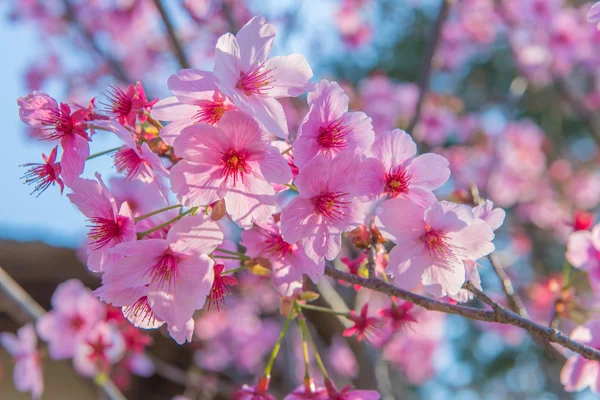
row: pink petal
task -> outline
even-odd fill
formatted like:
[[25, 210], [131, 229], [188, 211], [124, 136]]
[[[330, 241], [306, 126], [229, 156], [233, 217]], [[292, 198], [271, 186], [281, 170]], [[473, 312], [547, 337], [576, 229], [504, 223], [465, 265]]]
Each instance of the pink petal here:
[[173, 96], [162, 99], [152, 107], [151, 115], [153, 119], [164, 121], [175, 121], [184, 120], [193, 123], [193, 119], [199, 109], [197, 105], [181, 103], [177, 97]]
[[175, 141], [179, 136], [182, 130], [187, 127], [194, 124], [196, 122], [191, 118], [189, 119], [183, 119], [174, 121], [170, 123], [160, 130], [160, 137], [168, 146], [173, 146]]
[[448, 236], [452, 241], [452, 245], [460, 247], [461, 257], [474, 261], [487, 255], [494, 251], [495, 247], [492, 241], [495, 236], [492, 230], [486, 222], [480, 219], [475, 219], [471, 224], [458, 232], [448, 234]]
[[282, 184], [289, 183], [292, 179], [292, 175], [290, 167], [288, 163], [277, 148], [273, 147], [269, 147], [267, 151], [262, 155], [259, 164], [260, 171], [267, 181], [271, 183], [277, 183]]
[[234, 88], [240, 77], [240, 48], [236, 39], [231, 33], [226, 33], [219, 38], [216, 45], [214, 66], [213, 71], [219, 82], [229, 88]]
[[211, 218], [203, 214], [199, 214], [194, 216], [186, 216], [174, 224], [170, 229], [167, 235], [167, 239], [172, 250], [181, 254], [198, 253], [211, 254], [215, 248], [223, 242], [224, 236], [222, 231], [218, 224], [210, 219]]
[[256, 64], [261, 64], [267, 60], [270, 54], [275, 38], [276, 33], [273, 25], [269, 24], [265, 24], [265, 17], [255, 16], [242, 27], [235, 36], [239, 45], [239, 50], [240, 66], [242, 70], [246, 71], [252, 66]]
[[389, 253], [390, 260], [388, 266], [389, 271], [393, 273], [394, 277], [394, 284], [400, 288], [408, 290], [415, 288], [422, 283], [422, 277], [424, 272], [428, 265], [428, 257], [426, 256], [424, 246], [420, 246], [418, 243], [410, 242], [399, 242]]
[[287, 242], [292, 244], [312, 235], [315, 228], [321, 222], [321, 218], [315, 213], [315, 208], [311, 200], [296, 195], [281, 212], [281, 232], [283, 239]]
[[178, 71], [176, 75], [171, 75], [167, 81], [167, 85], [170, 91], [182, 102], [190, 104], [194, 104], [196, 101], [205, 99], [207, 94], [212, 94], [216, 88], [215, 84], [216, 78], [212, 72], [191, 68]]
[[416, 155], [417, 150], [416, 145], [410, 136], [405, 131], [398, 129], [391, 131], [385, 132], [377, 137], [373, 144], [369, 155], [382, 161], [386, 169], [389, 170], [393, 167], [400, 166], [402, 165]]
[[88, 218], [99, 217], [111, 220], [115, 218], [113, 206], [114, 198], [112, 202], [111, 199], [106, 196], [102, 187], [97, 181], [86, 179], [78, 178], [72, 182], [71, 188], [74, 192], [67, 195], [70, 201], [77, 206], [82, 213]]
[[265, 68], [272, 69], [271, 76], [273, 79], [273, 89], [269, 90], [268, 95], [276, 98], [283, 97], [295, 97], [300, 95], [307, 91], [307, 87], [310, 87], [308, 80], [314, 75], [311, 68], [303, 55], [293, 54], [292, 55], [275, 57], [266, 62]]
[[311, 198], [320, 195], [322, 191], [327, 185], [329, 178], [329, 170], [330, 162], [321, 154], [317, 154], [310, 162], [303, 167], [300, 173], [295, 180], [295, 184], [299, 190], [299, 196], [306, 198]]
[[315, 112], [316, 119], [320, 122], [329, 123], [341, 117], [348, 109], [349, 98], [337, 82], [333, 82], [325, 80], [322, 80], [315, 85], [315, 90], [308, 94], [308, 103]]
[[179, 344], [184, 344], [187, 340], [187, 342], [191, 342], [194, 331], [194, 321], [195, 320], [191, 319], [184, 324], [180, 325], [169, 325], [168, 330], [171, 337]]
[[[214, 162], [216, 166], [219, 153], [224, 152], [229, 148], [229, 143], [228, 138], [221, 127], [216, 127], [206, 124], [195, 124], [184, 128], [174, 142], [173, 146], [176, 155], [194, 162]], [[226, 116], [232, 113], [226, 113], [222, 120], [226, 120]], [[202, 156], [202, 160], [196, 159]]]
[[362, 112], [349, 112], [344, 114], [343, 119], [343, 124], [351, 129], [350, 142], [347, 149], [352, 150], [358, 148], [361, 154], [366, 152], [370, 148], [373, 143], [375, 138], [375, 134], [373, 130], [372, 119]]
[[452, 232], [457, 232], [466, 227], [473, 219], [471, 208], [465, 205], [462, 205], [445, 201], [444, 201], [431, 205], [425, 212], [425, 222], [430, 226], [445, 233]]
[[263, 140], [267, 140], [268, 136], [261, 128], [255, 118], [246, 113], [238, 111], [231, 111], [224, 114], [219, 123], [219, 127], [222, 131], [221, 136], [227, 139], [231, 147], [235, 150], [240, 151], [257, 144], [263, 144]]
[[66, 135], [61, 140], [61, 145], [63, 149], [63, 153], [61, 159], [61, 175], [65, 185], [70, 187], [74, 180], [84, 172], [86, 158], [90, 155], [90, 151], [89, 144], [87, 140], [78, 135]]
[[259, 96], [254, 95], [247, 98], [247, 102], [252, 109], [257, 119], [263, 124], [267, 131], [280, 138], [285, 139], [288, 137], [289, 133], [288, 134], [287, 120], [282, 106], [275, 98]]
[[381, 226], [381, 231], [396, 242], [396, 244], [415, 241], [425, 232], [425, 227], [424, 216], [425, 210], [421, 207], [409, 200], [403, 199], [391, 199], [383, 203], [378, 213], [379, 222], [377, 226]]
[[417, 157], [410, 162], [406, 168], [411, 177], [410, 180], [410, 185], [420, 187], [429, 190], [434, 190], [444, 185], [450, 176], [449, 162], [445, 158], [437, 154], [427, 153]]
[[356, 184], [359, 191], [363, 193], [371, 199], [379, 196], [383, 193], [386, 183], [384, 178], [386, 171], [384, 165], [380, 160], [373, 158], [369, 158], [363, 161]]
[[586, 231], [576, 231], [569, 236], [567, 246], [566, 258], [568, 262], [576, 268], [581, 268], [586, 264], [593, 254], [597, 252], [596, 248], [593, 245], [590, 232]]
[[236, 186], [228, 189], [227, 193], [224, 198], [228, 214], [237, 225], [244, 229], [249, 229], [254, 222], [266, 222], [270, 217], [274, 211], [275, 199], [274, 190], [269, 183], [260, 178], [250, 176], [246, 176], [242, 182], [237, 182]]
[[422, 280], [423, 285], [425, 285], [427, 292], [437, 297], [449, 296], [456, 295], [461, 290], [466, 278], [466, 274], [463, 261], [457, 259], [445, 259], [442, 265], [437, 264], [435, 260], [433, 265], [428, 266], [423, 273]]
[[220, 188], [224, 178], [221, 173], [221, 169], [212, 164], [194, 164], [184, 160], [179, 162], [171, 168], [170, 175], [171, 188], [173, 192], [177, 194], [178, 200], [183, 204], [189, 206], [206, 206], [220, 199]]

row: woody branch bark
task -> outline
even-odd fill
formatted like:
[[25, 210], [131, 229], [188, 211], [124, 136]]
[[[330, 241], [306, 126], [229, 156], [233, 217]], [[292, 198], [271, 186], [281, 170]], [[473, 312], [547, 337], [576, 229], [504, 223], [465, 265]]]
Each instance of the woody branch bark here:
[[371, 278], [365, 278], [338, 270], [328, 264], [325, 269], [325, 274], [333, 278], [338, 279], [370, 289], [411, 302], [428, 310], [463, 316], [470, 319], [488, 322], [495, 322], [519, 327], [549, 343], [556, 343], [583, 356], [588, 359], [600, 362], [600, 351], [571, 339], [556, 329], [541, 325], [521, 316], [514, 312], [501, 306], [475, 287], [468, 281], [463, 287], [470, 291], [480, 300], [490, 306], [493, 310], [486, 310], [465, 306], [445, 303], [398, 288], [379, 279]]
[[160, 14], [168, 34], [170, 44], [174, 54], [181, 68], [185, 69], [190, 68], [190, 64], [185, 53], [183, 46], [176, 33], [175, 28], [161, 0], [154, 0], [155, 5]]

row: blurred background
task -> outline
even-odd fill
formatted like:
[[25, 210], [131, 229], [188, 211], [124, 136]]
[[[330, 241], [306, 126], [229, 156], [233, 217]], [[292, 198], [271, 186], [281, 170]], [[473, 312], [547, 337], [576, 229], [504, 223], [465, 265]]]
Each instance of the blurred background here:
[[[351, 109], [368, 113], [378, 133], [398, 127], [410, 131], [421, 152], [435, 151], [449, 158], [453, 178], [437, 195], [460, 202], [476, 186], [481, 194], [507, 210], [505, 225], [496, 233], [497, 257], [535, 321], [555, 325], [566, 333], [595, 315], [598, 304], [584, 278], [566, 289], [565, 276], [574, 273], [563, 257], [569, 233], [592, 226], [600, 198], [599, 146], [600, 126], [595, 113], [600, 106], [599, 76], [600, 34], [586, 18], [591, 2], [560, 0], [333, 0], [180, 0], [163, 2], [191, 67], [212, 70], [214, 46], [221, 33], [238, 30], [252, 15], [263, 15], [278, 28], [273, 55], [304, 54], [314, 71], [314, 82], [324, 78], [339, 81], [351, 99]], [[154, 0], [7, 0], [1, 3], [0, 47], [2, 51], [0, 113], [4, 130], [0, 161], [2, 192], [0, 204], [0, 265], [47, 309], [57, 284], [76, 277], [93, 289], [99, 282], [85, 268], [77, 254], [86, 234], [85, 217], [53, 186], [38, 197], [22, 180], [24, 163], [37, 162], [52, 149], [47, 142], [37, 140], [19, 118], [16, 100], [39, 88], [60, 101], [87, 104], [93, 96], [104, 102], [107, 86], [142, 82], [150, 99], [168, 97], [167, 78], [181, 68]], [[418, 325], [397, 335], [382, 350], [341, 338], [342, 327], [336, 318], [308, 315], [339, 381], [380, 390], [384, 399], [598, 399], [589, 390], [578, 394], [565, 393], [558, 377], [565, 359], [548, 353], [524, 332], [510, 327], [479, 324], [461, 318], [422, 311]], [[227, 398], [228, 388], [254, 382], [271, 348], [227, 347], [201, 331], [194, 342], [178, 347], [160, 330], [151, 334], [155, 343], [148, 350], [205, 389], [197, 398]], [[75, 376], [68, 362], [46, 361], [44, 370], [46, 385], [44, 399], [97, 398], [93, 385]], [[168, 399], [190, 388], [169, 379], [165, 370], [151, 378], [134, 377], [121, 385], [129, 399]], [[279, 331], [278, 299], [272, 295], [254, 294], [251, 314], [258, 336], [267, 339]], [[277, 367], [274, 392], [286, 393], [303, 367], [290, 338], [288, 353]], [[11, 358], [1, 349], [0, 399], [29, 398], [13, 390]], [[482, 262], [480, 270], [484, 290], [504, 302], [499, 279], [487, 262]], [[283, 103], [293, 133], [306, 112], [305, 97]], [[84, 176], [91, 177], [95, 170], [108, 177], [116, 173], [110, 156], [88, 162]], [[21, 325], [7, 301], [1, 302], [0, 331], [14, 331]], [[340, 294], [350, 307], [378, 299], [373, 294], [340, 288]], [[91, 153], [115, 147], [118, 141], [106, 135], [95, 135]], [[226, 303], [225, 321], [245, 307], [235, 293]], [[209, 325], [215, 316], [203, 315]]]

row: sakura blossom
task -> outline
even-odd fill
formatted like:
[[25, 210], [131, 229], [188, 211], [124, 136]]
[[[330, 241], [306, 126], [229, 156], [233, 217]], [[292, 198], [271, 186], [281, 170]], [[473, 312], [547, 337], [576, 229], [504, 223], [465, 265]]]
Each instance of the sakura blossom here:
[[13, 374], [13, 379], [16, 389], [22, 392], [31, 392], [32, 399], [41, 399], [44, 389], [44, 384], [41, 367], [41, 356], [37, 349], [37, 338], [33, 324], [27, 324], [18, 330], [16, 335], [9, 333], [4, 333], [0, 334], [0, 343], [4, 348], [16, 361]]

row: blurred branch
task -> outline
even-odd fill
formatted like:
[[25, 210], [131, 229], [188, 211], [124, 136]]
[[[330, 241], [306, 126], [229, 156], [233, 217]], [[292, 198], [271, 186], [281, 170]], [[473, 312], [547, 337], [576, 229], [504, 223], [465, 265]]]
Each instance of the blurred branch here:
[[593, 112], [589, 110], [582, 95], [577, 90], [568, 80], [567, 78], [554, 78], [554, 84], [561, 96], [570, 107], [575, 115], [579, 117], [583, 121], [590, 131], [592, 137], [599, 146], [600, 144], [600, 122]]
[[546, 341], [559, 344], [581, 355], [585, 358], [596, 361], [600, 361], [600, 351], [588, 346], [572, 340], [558, 330], [538, 324], [511, 311], [501, 306], [481, 291], [474, 287], [469, 281], [463, 287], [471, 292], [483, 302], [489, 305], [493, 311], [446, 303], [400, 289], [379, 279], [366, 278], [340, 271], [329, 265], [325, 266], [325, 274], [336, 279], [340, 279], [350, 283], [359, 285], [373, 290], [411, 302], [428, 310], [463, 316], [470, 319], [488, 322], [495, 322], [520, 327]]
[[236, 22], [231, 8], [229, 3], [225, 1], [222, 1], [222, 11], [228, 23], [229, 27], [231, 33], [235, 34], [238, 30]]
[[[29, 322], [34, 322], [47, 312], [0, 266], [0, 293], [6, 297], [13, 306], [9, 309], [14, 318], [19, 321], [24, 323]], [[111, 400], [127, 400], [124, 396], [109, 378], [98, 381], [94, 380], [103, 393]]]
[[182, 69], [190, 68], [190, 65], [182, 45], [178, 37], [173, 24], [161, 0], [154, 0], [155, 5], [160, 14], [168, 34], [171, 47], [176, 58], [179, 64]]
[[503, 268], [499, 263], [494, 254], [490, 254], [488, 258], [496, 274], [501, 282], [502, 288], [504, 292], [508, 302], [510, 309], [521, 316], [525, 318], [529, 318], [528, 313], [522, 300], [520, 297], [515, 291], [511, 280], [506, 273]]
[[78, 29], [94, 51], [102, 58], [103, 58], [110, 68], [114, 76], [123, 83], [130, 83], [131, 81], [125, 72], [121, 64], [117, 59], [106, 53], [101, 49], [92, 32], [79, 21], [77, 14], [70, 0], [63, 0], [63, 4], [65, 8], [65, 19], [72, 24]]
[[443, 25], [449, 14], [451, 0], [442, 0], [439, 13], [435, 22], [435, 24], [427, 41], [420, 69], [420, 74], [417, 83], [419, 90], [419, 96], [414, 116], [407, 128], [407, 130], [411, 135], [420, 117], [425, 98], [429, 88], [430, 77], [432, 72], [432, 64], [436, 49], [441, 38], [441, 36]]

